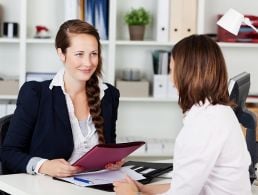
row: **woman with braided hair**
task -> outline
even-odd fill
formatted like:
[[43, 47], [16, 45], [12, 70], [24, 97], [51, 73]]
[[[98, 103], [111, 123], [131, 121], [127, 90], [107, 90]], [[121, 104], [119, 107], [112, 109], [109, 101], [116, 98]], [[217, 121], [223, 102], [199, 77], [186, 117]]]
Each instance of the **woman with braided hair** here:
[[[80, 167], [70, 165], [77, 160], [94, 146], [99, 143], [115, 143], [116, 135], [115, 131], [116, 129], [117, 111], [119, 102], [119, 91], [114, 87], [109, 84], [105, 83], [101, 80], [102, 63], [101, 54], [101, 48], [99, 35], [95, 28], [89, 24], [80, 20], [68, 20], [61, 25], [56, 36], [55, 45], [58, 55], [64, 66], [55, 76], [52, 80], [40, 82], [32, 81], [26, 82], [21, 88], [18, 96], [17, 107], [13, 116], [2, 147], [2, 166], [10, 173], [15, 173], [26, 172], [32, 174], [40, 173], [58, 177], [66, 177], [82, 171]], [[106, 165], [110, 169], [119, 168], [123, 162]]]

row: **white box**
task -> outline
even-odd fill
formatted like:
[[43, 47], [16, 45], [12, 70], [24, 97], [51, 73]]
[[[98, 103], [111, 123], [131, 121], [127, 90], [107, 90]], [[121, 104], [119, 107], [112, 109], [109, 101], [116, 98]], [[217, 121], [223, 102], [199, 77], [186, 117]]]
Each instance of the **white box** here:
[[167, 83], [168, 77], [168, 75], [164, 74], [166, 75], [154, 75], [153, 82], [153, 97], [167, 97], [167, 87], [168, 81]]
[[172, 98], [178, 98], [178, 91], [174, 85], [173, 86], [170, 78], [168, 75], [168, 81], [167, 79], [168, 84], [167, 93], [167, 97]]
[[0, 107], [0, 118], [6, 115], [7, 115], [6, 112], [6, 104], [2, 104], [1, 102]]
[[12, 114], [13, 114], [16, 108], [16, 104], [7, 104], [6, 107], [6, 113], [7, 115]]
[[128, 81], [118, 80], [116, 83], [116, 87], [119, 89], [121, 97], [148, 97], [149, 95], [149, 82], [147, 81]]

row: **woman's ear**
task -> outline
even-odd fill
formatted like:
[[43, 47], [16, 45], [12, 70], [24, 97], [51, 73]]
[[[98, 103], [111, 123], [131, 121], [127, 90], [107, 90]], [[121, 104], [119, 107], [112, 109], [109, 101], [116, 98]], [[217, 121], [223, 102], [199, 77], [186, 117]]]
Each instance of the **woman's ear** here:
[[57, 52], [60, 59], [64, 64], [65, 61], [65, 56], [62, 51], [61, 48], [57, 48]]

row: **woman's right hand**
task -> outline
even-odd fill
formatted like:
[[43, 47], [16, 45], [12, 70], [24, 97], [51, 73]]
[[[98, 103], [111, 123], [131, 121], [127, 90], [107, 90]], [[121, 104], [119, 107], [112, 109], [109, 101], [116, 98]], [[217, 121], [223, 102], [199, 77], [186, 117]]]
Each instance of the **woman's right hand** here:
[[42, 174], [46, 174], [53, 177], [68, 177], [80, 172], [83, 171], [80, 167], [75, 166], [71, 166], [66, 160], [62, 159], [55, 159], [53, 160], [46, 160], [40, 167], [38, 172]]

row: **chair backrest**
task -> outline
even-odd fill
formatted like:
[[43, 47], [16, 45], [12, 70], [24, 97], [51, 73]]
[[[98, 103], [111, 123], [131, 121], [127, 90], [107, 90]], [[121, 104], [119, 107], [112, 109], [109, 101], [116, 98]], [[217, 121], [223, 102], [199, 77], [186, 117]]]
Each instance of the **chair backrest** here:
[[250, 153], [252, 163], [249, 168], [250, 178], [251, 182], [253, 182], [256, 178], [255, 170], [255, 166], [257, 162], [256, 139], [256, 129], [257, 123], [255, 114], [245, 108], [241, 108], [237, 107], [235, 110], [236, 115], [239, 121], [246, 129], [246, 137], [247, 147]]
[[8, 173], [4, 170], [3, 170], [1, 161], [2, 159], [2, 144], [4, 140], [5, 136], [9, 126], [11, 118], [12, 118], [13, 114], [9, 114], [11, 115], [7, 115], [1, 118], [0, 119], [0, 176], [1, 174], [5, 174]]
[[12, 119], [13, 114], [9, 114], [11, 115], [7, 115], [1, 118], [0, 119], [0, 147], [2, 144], [4, 139], [10, 123], [11, 117]]

